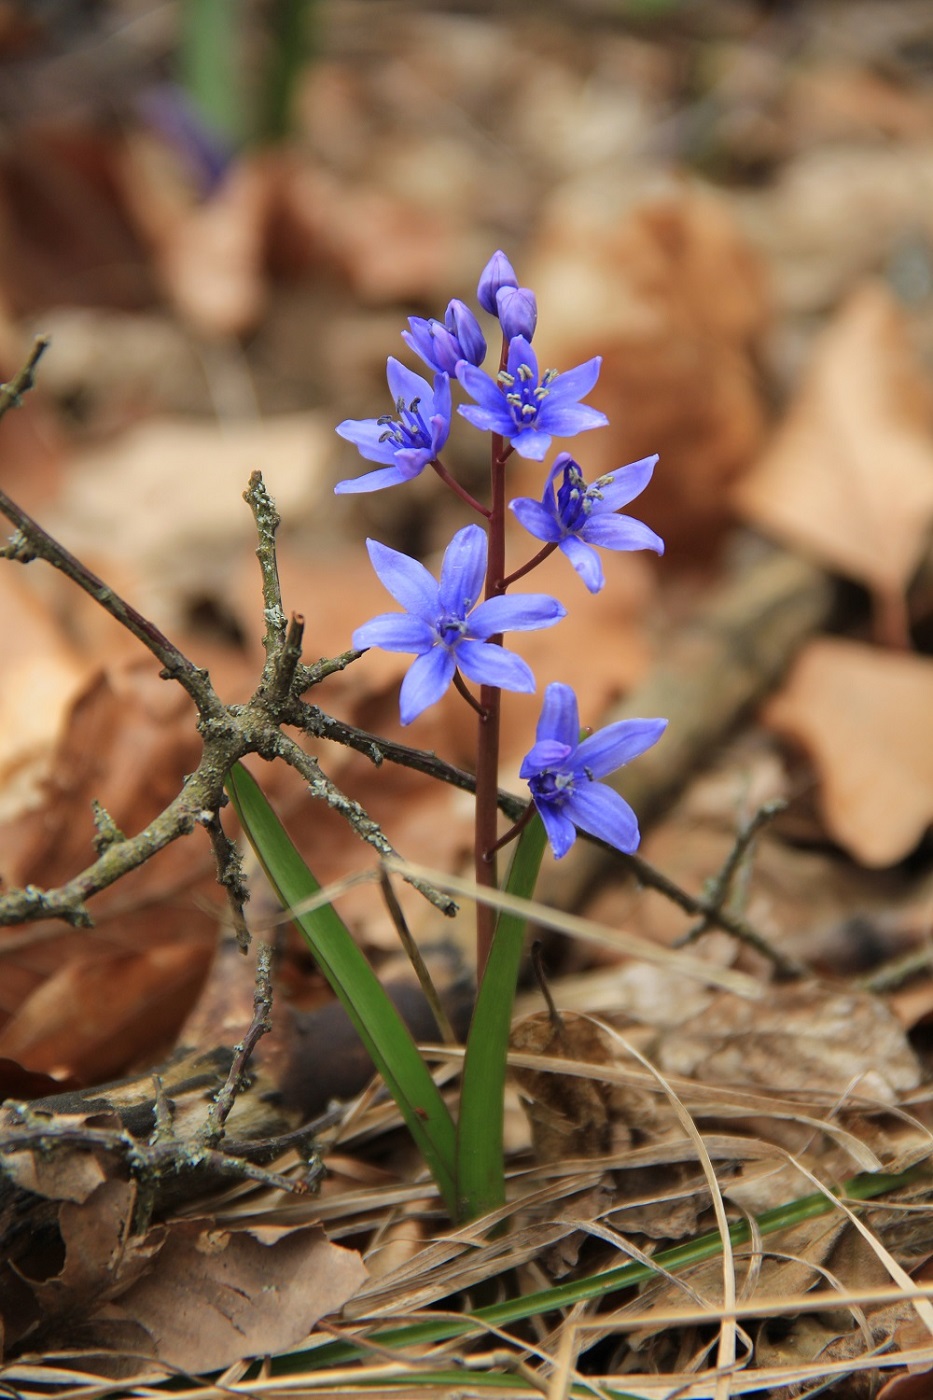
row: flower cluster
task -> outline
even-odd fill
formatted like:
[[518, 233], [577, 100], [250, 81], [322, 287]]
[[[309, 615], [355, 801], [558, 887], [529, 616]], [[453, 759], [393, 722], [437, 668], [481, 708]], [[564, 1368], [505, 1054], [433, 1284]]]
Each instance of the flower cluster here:
[[[451, 431], [453, 383], [474, 401], [459, 406], [458, 413], [475, 427], [492, 435], [493, 481], [511, 454], [542, 462], [555, 438], [568, 438], [607, 424], [605, 415], [583, 401], [597, 382], [602, 362], [598, 356], [564, 372], [540, 368], [532, 343], [538, 315], [535, 293], [520, 286], [511, 263], [500, 250], [489, 260], [476, 289], [480, 307], [498, 320], [503, 346], [495, 376], [482, 369], [488, 347], [478, 318], [462, 300], [450, 300], [443, 321], [412, 317], [402, 339], [433, 373], [433, 384], [390, 356], [386, 370], [395, 413], [374, 419], [343, 421], [336, 430], [378, 468], [336, 485], [340, 494], [375, 491], [413, 479], [430, 465], [485, 521], [459, 529], [445, 552], [438, 580], [418, 561], [375, 540], [367, 541], [374, 572], [403, 611], [380, 614], [354, 631], [354, 648], [376, 647], [415, 656], [399, 692], [401, 721], [406, 725], [439, 700], [453, 682], [489, 721], [462, 678], [490, 691], [532, 692], [535, 679], [527, 663], [501, 645], [503, 633], [552, 627], [567, 614], [563, 606], [548, 594], [507, 593], [509, 578], [524, 575], [548, 553], [559, 549], [592, 594], [605, 585], [598, 551], [663, 550], [663, 542], [647, 525], [620, 512], [647, 486], [658, 458], [651, 455], [587, 483], [582, 467], [566, 451], [558, 454], [546, 478], [541, 499], [520, 496], [509, 503], [515, 518], [544, 548], [511, 576], [503, 575], [504, 523], [496, 507], [486, 508], [454, 481], [440, 457]], [[622, 721], [581, 740], [576, 694], [567, 684], [548, 685], [534, 743], [520, 767], [556, 857], [564, 856], [580, 829], [628, 853], [637, 847], [639, 836], [635, 813], [614, 789], [599, 781], [655, 744], [666, 726], [664, 719]]]

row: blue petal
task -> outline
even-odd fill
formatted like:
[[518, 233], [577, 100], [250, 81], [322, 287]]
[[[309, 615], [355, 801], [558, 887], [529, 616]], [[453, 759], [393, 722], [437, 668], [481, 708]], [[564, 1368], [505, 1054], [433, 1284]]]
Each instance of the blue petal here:
[[444, 372], [435, 376], [430, 421], [433, 429], [432, 438], [432, 445], [436, 454], [443, 446], [449, 435], [452, 411], [452, 396], [450, 376]]
[[603, 500], [594, 505], [594, 512], [615, 511], [627, 505], [645, 489], [651, 479], [658, 458], [657, 454], [639, 460], [607, 474], [608, 480], [600, 488]]
[[504, 396], [498, 384], [484, 370], [468, 363], [460, 366], [458, 372], [458, 379], [461, 385], [481, 404], [491, 410], [504, 402]]
[[335, 494], [348, 494], [374, 491], [409, 481], [412, 474], [407, 468], [395, 465], [386, 467], [367, 473], [357, 478], [343, 480], [335, 485]]
[[[534, 425], [511, 437], [511, 445], [516, 452], [527, 460], [541, 461], [546, 456], [552, 440], [550, 435]], [[511, 418], [505, 428], [499, 429], [503, 436], [508, 437], [515, 432], [515, 425]]]
[[390, 356], [387, 361], [387, 378], [394, 406], [401, 400], [407, 408], [417, 398], [427, 407], [433, 403], [434, 396], [431, 387], [426, 380], [407, 367], [395, 358]]
[[433, 458], [435, 453], [432, 447], [423, 448], [403, 448], [396, 451], [395, 456], [395, 464], [403, 473], [405, 481], [410, 480], [417, 476]]
[[431, 649], [436, 637], [429, 625], [421, 619], [406, 613], [389, 613], [380, 615], [363, 624], [353, 632], [352, 646], [359, 650], [375, 647], [394, 652], [411, 653], [421, 653]]
[[606, 415], [590, 406], [575, 402], [562, 403], [554, 401], [550, 395], [544, 400], [537, 419], [540, 429], [558, 437], [567, 437], [606, 425], [609, 421]]
[[[458, 413], [474, 426], [482, 431], [492, 432], [507, 438], [514, 429], [514, 423], [501, 394], [499, 394], [499, 404], [493, 407], [468, 405], [458, 405]], [[461, 366], [460, 380], [462, 384], [464, 367]], [[475, 391], [470, 390], [476, 398]]]
[[487, 535], [480, 526], [473, 524], [458, 530], [445, 551], [441, 572], [438, 599], [441, 612], [464, 619], [481, 597], [485, 580], [487, 557]]
[[550, 382], [548, 399], [563, 404], [570, 400], [577, 401], [583, 398], [594, 386], [599, 376], [602, 361], [601, 357], [597, 356], [570, 370], [560, 373]]
[[580, 536], [588, 543], [615, 550], [630, 550], [650, 549], [660, 554], [664, 553], [664, 541], [644, 523], [628, 516], [612, 514], [602, 515], [593, 514], [580, 530]]
[[523, 760], [518, 775], [523, 779], [528, 779], [539, 774], [548, 769], [559, 769], [573, 752], [571, 748], [554, 740], [545, 739], [536, 742]]
[[437, 352], [431, 327], [433, 323], [421, 317], [409, 317], [410, 330], [401, 332], [402, 338], [411, 350], [435, 371], [442, 367], [438, 361]]
[[[537, 357], [530, 343], [524, 336], [519, 335], [510, 339], [507, 361], [507, 371], [517, 379], [520, 366], [527, 366], [531, 373], [533, 382], [537, 385], [540, 381]], [[553, 383], [559, 382], [560, 376]]]
[[585, 782], [578, 785], [564, 804], [564, 811], [577, 827], [626, 853], [632, 853], [639, 844], [639, 828], [634, 812], [621, 796], [605, 785], [597, 782]]
[[437, 702], [447, 690], [457, 667], [452, 652], [438, 645], [415, 659], [403, 680], [400, 691], [400, 716], [402, 724], [407, 725], [431, 705]]
[[408, 611], [430, 624], [435, 621], [438, 613], [438, 586], [436, 580], [420, 562], [375, 540], [367, 539], [367, 546], [371, 561], [377, 575], [390, 594]]
[[556, 859], [561, 859], [575, 842], [577, 833], [571, 820], [554, 804], [534, 800]]
[[546, 687], [543, 704], [536, 731], [537, 742], [554, 741], [566, 747], [569, 753], [576, 749], [579, 742], [580, 728], [577, 699], [571, 687], [563, 683], [555, 682]]
[[474, 682], [520, 693], [533, 693], [536, 687], [533, 672], [522, 658], [493, 643], [469, 640], [463, 640], [456, 648], [457, 664], [466, 676]]
[[585, 768], [597, 779], [617, 770], [644, 752], [658, 741], [668, 724], [667, 719], [630, 719], [611, 724], [591, 735], [580, 744], [575, 761], [575, 767]]
[[507, 631], [525, 631], [543, 629], [554, 625], [566, 615], [566, 609], [556, 600], [548, 595], [540, 594], [518, 594], [514, 595], [503, 595], [486, 600], [475, 609], [469, 618], [469, 636], [483, 638]]
[[574, 535], [570, 535], [559, 543], [560, 550], [570, 562], [590, 593], [595, 594], [603, 588], [605, 580], [600, 560], [594, 550]]
[[339, 424], [335, 430], [337, 434], [355, 445], [363, 457], [368, 460], [390, 464], [394, 462], [396, 445], [391, 438], [386, 437], [386, 425], [374, 419], [366, 420], [345, 420]]
[[562, 529], [544, 504], [531, 498], [517, 498], [510, 502], [510, 508], [525, 529], [536, 538], [548, 542], [558, 542], [562, 536]]

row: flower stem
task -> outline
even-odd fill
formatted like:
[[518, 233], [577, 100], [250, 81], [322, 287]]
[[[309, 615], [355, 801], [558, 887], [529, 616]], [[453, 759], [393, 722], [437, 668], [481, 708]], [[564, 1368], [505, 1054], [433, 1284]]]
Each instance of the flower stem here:
[[488, 519], [490, 515], [490, 510], [484, 506], [465, 488], [451, 475], [439, 458], [435, 458], [430, 464], [441, 480], [462, 500], [472, 509]]
[[[497, 863], [495, 855], [497, 839], [497, 803], [501, 690], [497, 687], [482, 685], [480, 694], [481, 716], [478, 729], [475, 824], [475, 878], [478, 885], [497, 889]], [[491, 454], [491, 507], [489, 515], [489, 541], [485, 596], [487, 600], [504, 592], [505, 560], [505, 461], [509, 451], [501, 436], [493, 434]], [[482, 979], [494, 935], [496, 914], [491, 905], [477, 903], [477, 978]], [[501, 635], [489, 638], [489, 642], [501, 645]]]
[[506, 577], [503, 581], [503, 591], [533, 570], [555, 551], [558, 547], [556, 542], [549, 542], [521, 567]]

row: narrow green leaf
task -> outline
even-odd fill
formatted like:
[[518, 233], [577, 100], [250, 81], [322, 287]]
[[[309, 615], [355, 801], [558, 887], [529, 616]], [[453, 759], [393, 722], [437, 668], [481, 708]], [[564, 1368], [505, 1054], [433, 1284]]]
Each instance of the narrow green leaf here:
[[[503, 1109], [509, 1035], [526, 922], [524, 918], [503, 912], [499, 919], [473, 1015], [464, 1058], [457, 1146], [457, 1183], [460, 1219], [473, 1219], [504, 1204]], [[520, 835], [505, 887], [507, 893], [528, 899], [532, 898], [546, 843], [546, 832], [536, 813]]]
[[398, 1107], [437, 1184], [450, 1214], [456, 1218], [455, 1160], [456, 1136], [453, 1120], [409, 1032], [369, 964], [331, 904], [304, 914], [297, 912], [321, 888], [281, 824], [257, 783], [242, 765], [236, 764], [227, 775], [225, 786], [245, 832], [281, 902], [303, 934], [317, 962], [346, 1011]]

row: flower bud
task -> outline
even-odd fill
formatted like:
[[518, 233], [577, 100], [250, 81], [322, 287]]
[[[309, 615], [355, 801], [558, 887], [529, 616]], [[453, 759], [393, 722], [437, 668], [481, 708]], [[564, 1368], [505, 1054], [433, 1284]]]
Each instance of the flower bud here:
[[476, 366], [481, 365], [486, 355], [487, 345], [476, 317], [465, 303], [457, 299], [452, 299], [448, 306], [445, 318], [445, 327], [459, 345], [461, 358]]
[[518, 335], [531, 342], [537, 322], [537, 308], [535, 294], [527, 288], [503, 286], [498, 292], [496, 298], [497, 312], [505, 339], [510, 341]]
[[517, 277], [506, 255], [500, 250], [493, 254], [480, 276], [477, 292], [479, 303], [490, 314], [497, 315], [496, 295], [502, 287], [518, 287]]

